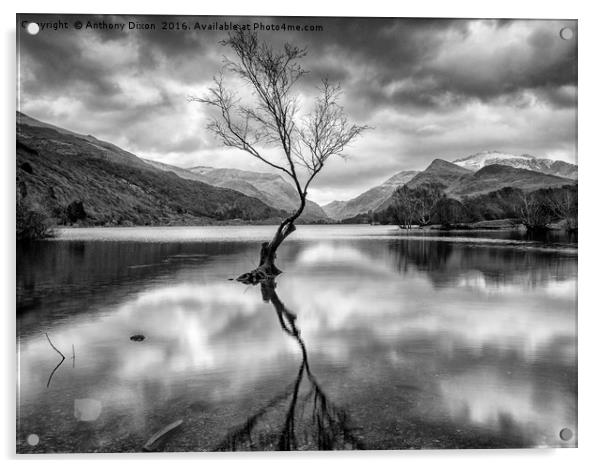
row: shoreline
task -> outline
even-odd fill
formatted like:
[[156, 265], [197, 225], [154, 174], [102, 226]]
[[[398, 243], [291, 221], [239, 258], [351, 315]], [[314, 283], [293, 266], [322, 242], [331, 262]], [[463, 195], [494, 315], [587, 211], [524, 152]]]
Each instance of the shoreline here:
[[[521, 224], [505, 219], [501, 220], [489, 220], [470, 223], [464, 223], [445, 227], [441, 225], [431, 225], [423, 226], [413, 225], [410, 229], [406, 229], [394, 224], [347, 223], [339, 222], [306, 222], [296, 223], [296, 226], [370, 226], [374, 227], [381, 226], [387, 226], [391, 228], [395, 228], [403, 232], [426, 232], [430, 231], [441, 232], [486, 231], [526, 231], [526, 228]], [[268, 226], [276, 227], [280, 224], [279, 220], [270, 219], [265, 222], [250, 222], [235, 220], [222, 222], [202, 223], [180, 223], [174, 224], [132, 225], [82, 225], [78, 224], [70, 225], [61, 225], [51, 226], [50, 229], [55, 230], [82, 229], [113, 229], [117, 228], [121, 229], [138, 228], [162, 228], [203, 227], [236, 227], [247, 226], [251, 227]], [[561, 231], [564, 229], [562, 223], [553, 223], [548, 226], [548, 231]]]

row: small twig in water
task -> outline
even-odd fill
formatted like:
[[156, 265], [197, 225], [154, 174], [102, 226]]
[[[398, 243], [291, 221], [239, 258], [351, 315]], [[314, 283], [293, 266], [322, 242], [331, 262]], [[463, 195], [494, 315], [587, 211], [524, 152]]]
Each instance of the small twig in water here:
[[65, 359], [65, 357], [61, 351], [56, 348], [50, 339], [47, 333], [45, 333], [47, 339], [52, 348], [64, 359]]
[[55, 373], [65, 360], [65, 357], [61, 351], [56, 348], [50, 339], [47, 333], [45, 333], [47, 339], [52, 348], [61, 356], [61, 360], [53, 370], [50, 375], [47, 384], [47, 388], [48, 388]]
[[55, 373], [65, 360], [65, 357], [63, 356], [59, 363], [57, 365], [53, 370], [51, 373], [47, 382], [47, 388], [49, 388], [51, 381]]
[[183, 420], [180, 419], [168, 425], [159, 431], [152, 435], [143, 447], [143, 451], [152, 451], [156, 448], [157, 442], [182, 424]]

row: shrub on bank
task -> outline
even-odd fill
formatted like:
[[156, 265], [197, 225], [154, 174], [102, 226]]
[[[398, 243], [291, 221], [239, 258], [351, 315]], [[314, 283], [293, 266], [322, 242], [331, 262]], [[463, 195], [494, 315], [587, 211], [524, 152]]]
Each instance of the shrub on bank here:
[[29, 208], [24, 202], [17, 203], [16, 216], [16, 237], [17, 241], [36, 240], [48, 238], [53, 236], [53, 232], [48, 223], [46, 216], [42, 213]]

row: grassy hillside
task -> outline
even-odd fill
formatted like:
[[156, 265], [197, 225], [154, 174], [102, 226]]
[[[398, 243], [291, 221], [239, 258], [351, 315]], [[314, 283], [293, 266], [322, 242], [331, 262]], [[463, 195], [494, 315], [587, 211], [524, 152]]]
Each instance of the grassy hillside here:
[[322, 207], [325, 212], [334, 219], [343, 219], [352, 217], [358, 214], [365, 213], [378, 208], [385, 200], [389, 198], [397, 187], [406, 183], [412, 179], [419, 172], [415, 171], [403, 171], [398, 173], [380, 185], [372, 188], [352, 199], [348, 201], [334, 201]]
[[[419, 173], [405, 185], [413, 189], [423, 184], [438, 184], [449, 198], [464, 199], [503, 189], [507, 187], [519, 189], [526, 192], [530, 192], [547, 187], [559, 187], [575, 182], [570, 179], [505, 165], [488, 165], [475, 172], [442, 160], [435, 159], [425, 171]], [[385, 211], [392, 203], [391, 196], [380, 205], [376, 211]]]
[[456, 183], [460, 183], [466, 177], [472, 174], [471, 170], [466, 169], [444, 160], [440, 159], [434, 159], [431, 163], [425, 170], [419, 173], [407, 183], [408, 187], [413, 188], [425, 183], [436, 184], [446, 187]]
[[[250, 196], [255, 196], [270, 206], [292, 213], [298, 209], [299, 203], [299, 195], [293, 185], [279, 174], [249, 171], [239, 169], [197, 167], [188, 169], [211, 185], [233, 189]], [[311, 200], [307, 200], [305, 209], [299, 221], [312, 222], [328, 221], [328, 216], [321, 207]]]
[[[145, 160], [146, 163], [161, 170], [173, 172], [182, 178], [201, 181], [213, 186], [231, 189], [262, 201], [269, 206], [290, 213], [294, 212], [299, 204], [299, 197], [295, 188], [278, 174], [247, 171], [235, 169], [200, 166], [186, 169], [150, 160]], [[321, 222], [328, 221], [328, 215], [314, 202], [308, 200], [304, 212], [300, 218], [300, 222]]]
[[111, 144], [103, 142], [92, 137], [80, 135], [36, 121], [22, 114], [17, 114], [17, 182], [18, 198], [26, 203], [32, 209], [44, 212], [60, 224], [73, 222], [96, 225], [120, 225], [197, 224], [236, 219], [257, 221], [279, 216], [283, 213], [258, 200], [235, 191], [216, 187], [197, 181], [183, 179], [172, 173], [156, 169], [135, 156]]
[[[418, 173], [405, 184], [410, 188], [415, 188], [423, 184], [433, 184], [445, 188], [455, 184], [461, 185], [463, 181], [473, 175], [471, 171], [444, 160], [438, 159], [434, 159], [431, 163], [424, 171]], [[375, 211], [383, 211], [390, 207], [393, 201], [391, 191], [391, 195], [379, 205]]]
[[488, 165], [471, 175], [455, 182], [446, 189], [446, 193], [450, 196], [455, 198], [466, 197], [472, 197], [501, 189], [507, 187], [520, 189], [524, 191], [529, 192], [546, 187], [559, 187], [564, 185], [573, 183], [573, 180], [530, 170], [517, 168], [504, 165]]

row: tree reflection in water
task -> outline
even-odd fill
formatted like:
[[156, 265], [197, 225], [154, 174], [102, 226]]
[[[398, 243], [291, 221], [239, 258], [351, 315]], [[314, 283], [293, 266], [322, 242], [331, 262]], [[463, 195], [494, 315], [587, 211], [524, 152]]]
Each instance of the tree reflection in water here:
[[[331, 402], [310, 370], [307, 350], [296, 323], [296, 315], [283, 304], [276, 292], [276, 284], [273, 279], [261, 283], [261, 292], [263, 300], [272, 304], [276, 313], [281, 329], [299, 344], [302, 359], [295, 380], [281, 393], [252, 415], [241, 425], [230, 430], [215, 450], [222, 451], [261, 450], [322, 450], [363, 449], [362, 444], [355, 436], [346, 412]], [[301, 389], [305, 381], [310, 389], [304, 393]], [[284, 421], [282, 424], [282, 412], [284, 412]]]

